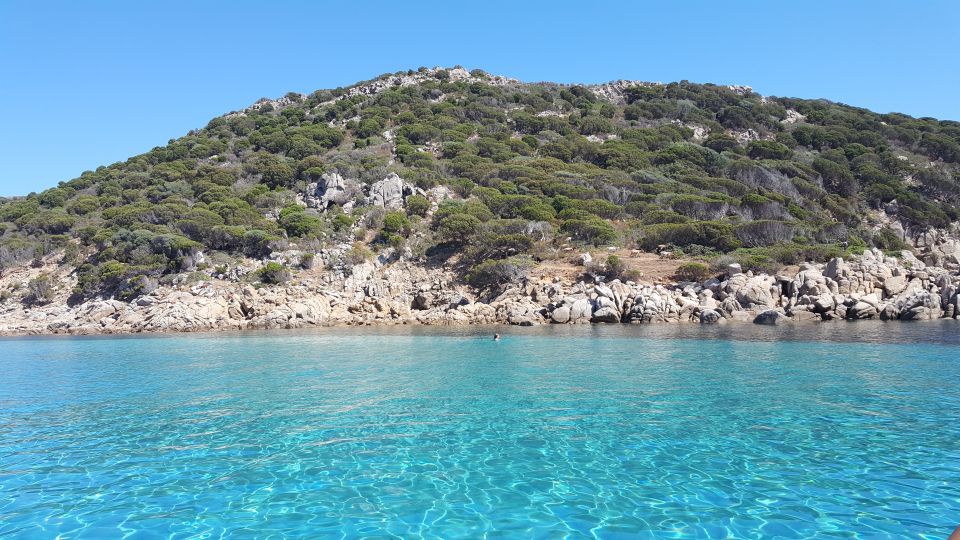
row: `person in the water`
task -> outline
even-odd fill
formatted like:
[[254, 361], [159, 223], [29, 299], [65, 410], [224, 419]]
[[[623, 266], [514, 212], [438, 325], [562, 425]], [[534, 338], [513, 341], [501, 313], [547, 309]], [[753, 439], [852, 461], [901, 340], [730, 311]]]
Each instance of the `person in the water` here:
[[499, 341], [500, 340], [500, 336], [499, 333], [495, 333], [494, 338], [495, 341]]

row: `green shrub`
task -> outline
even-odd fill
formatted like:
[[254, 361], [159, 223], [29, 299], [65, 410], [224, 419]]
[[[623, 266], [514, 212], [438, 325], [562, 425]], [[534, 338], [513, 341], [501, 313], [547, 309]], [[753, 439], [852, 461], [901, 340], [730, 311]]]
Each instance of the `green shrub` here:
[[468, 214], [454, 214], [444, 217], [437, 228], [438, 236], [442, 241], [457, 244], [466, 244], [480, 229], [482, 223], [479, 219], [472, 215]]
[[911, 249], [911, 246], [899, 237], [894, 231], [886, 227], [877, 232], [873, 239], [874, 246], [886, 251], [898, 251]]
[[707, 264], [699, 262], [688, 262], [678, 267], [675, 273], [676, 278], [681, 281], [687, 281], [700, 282], [705, 280], [710, 277], [711, 273], [710, 267]]
[[641, 223], [648, 225], [666, 223], [685, 223], [692, 220], [688, 217], [670, 210], [657, 209], [645, 212], [639, 216]]
[[736, 236], [744, 246], [753, 247], [770, 245], [789, 242], [793, 240], [795, 231], [795, 226], [790, 223], [778, 221], [764, 220], [757, 220], [738, 225], [734, 231]]
[[42, 304], [49, 303], [54, 298], [53, 287], [53, 281], [50, 275], [46, 273], [42, 273], [28, 282], [28, 288], [30, 292], [31, 302], [38, 304]]
[[457, 214], [467, 214], [472, 216], [483, 222], [489, 221], [495, 217], [492, 212], [482, 201], [475, 199], [471, 199], [466, 201], [443, 201], [433, 216], [433, 223], [438, 224], [445, 218], [450, 215]]
[[805, 244], [785, 243], [767, 247], [751, 248], [744, 248], [736, 251], [732, 254], [745, 270], [749, 269], [771, 273], [775, 272], [785, 265], [794, 265], [804, 262], [824, 262], [836, 257], [848, 257], [851, 253], [836, 245], [828, 244]]
[[503, 259], [529, 252], [533, 245], [533, 240], [522, 234], [511, 233], [503, 234], [492, 231], [487, 231], [474, 236], [470, 241], [464, 256], [469, 261], [482, 261], [486, 259]]
[[429, 200], [425, 197], [418, 194], [407, 196], [406, 203], [408, 214], [424, 217], [429, 210], [431, 205]]
[[284, 266], [276, 262], [269, 262], [258, 270], [256, 274], [258, 278], [262, 283], [269, 284], [281, 284], [287, 282], [291, 277], [290, 271]]
[[151, 293], [158, 287], [158, 281], [148, 276], [140, 275], [128, 279], [126, 283], [121, 286], [117, 293], [117, 299], [128, 302], [140, 296]]
[[679, 224], [662, 224], [646, 226], [642, 230], [643, 234], [639, 242], [641, 247], [646, 250], [651, 251], [661, 245], [672, 244], [676, 246], [683, 247], [695, 244], [712, 248], [722, 251], [730, 251], [740, 246], [740, 241], [733, 235], [733, 227], [730, 223], [702, 221]]
[[813, 163], [813, 168], [822, 176], [823, 180], [824, 186], [829, 192], [838, 194], [844, 197], [849, 197], [855, 194], [859, 190], [859, 185], [848, 167], [842, 165], [830, 160], [817, 157]]
[[613, 243], [618, 239], [619, 235], [617, 231], [610, 223], [599, 218], [588, 218], [586, 219], [572, 219], [564, 221], [561, 225], [561, 231], [569, 235], [575, 240], [597, 246], [606, 245]]
[[[81, 297], [87, 297], [99, 294], [110, 294], [136, 273], [137, 269], [127, 264], [112, 259], [96, 264], [87, 263], [80, 266], [77, 271], [77, 284], [74, 288], [73, 293]], [[156, 269], [157, 273], [163, 269]]]
[[312, 215], [306, 213], [304, 208], [298, 205], [290, 205], [283, 209], [280, 214], [278, 222], [291, 237], [317, 237], [323, 232], [323, 222], [319, 217]]
[[35, 198], [27, 198], [29, 199], [8, 202], [0, 205], [0, 218], [4, 221], [15, 221], [26, 215], [35, 213], [39, 208], [39, 201]]
[[369, 260], [373, 257], [373, 253], [366, 245], [361, 242], [354, 242], [349, 250], [345, 254], [344, 259], [347, 264], [351, 266], [361, 264]]
[[737, 151], [740, 147], [739, 141], [727, 135], [714, 133], [709, 136], [703, 144], [704, 146], [717, 152], [730, 151]]
[[44, 232], [50, 234], [60, 234], [68, 232], [77, 221], [74, 217], [60, 210], [42, 210], [34, 214], [27, 214], [18, 219], [17, 223], [22, 226], [25, 230], [32, 232]]
[[278, 238], [262, 230], [249, 230], [244, 233], [243, 239], [244, 253], [249, 256], [254, 257], [264, 257], [268, 255], [272, 252], [271, 243], [279, 239]]
[[752, 271], [756, 273], [760, 273], [775, 274], [783, 265], [777, 262], [768, 256], [763, 254], [755, 253], [747, 253], [736, 256], [736, 260], [741, 266], [744, 271]]
[[301, 255], [299, 263], [301, 268], [307, 270], [312, 269], [315, 263], [315, 253], [305, 253]]
[[609, 255], [599, 272], [603, 274], [608, 279], [619, 279], [622, 281], [636, 281], [640, 276], [639, 272], [630, 268], [621, 258], [616, 255]]
[[779, 160], [788, 159], [792, 154], [792, 150], [786, 146], [777, 142], [764, 140], [758, 140], [749, 142], [747, 149], [747, 155], [753, 159], [766, 159]]
[[383, 225], [383, 229], [386, 233], [404, 236], [410, 234], [411, 224], [406, 214], [400, 211], [391, 211], [384, 214]]
[[555, 217], [556, 213], [555, 209], [550, 205], [545, 202], [534, 202], [536, 203], [527, 204], [519, 208], [519, 209], [516, 213], [518, 217], [533, 221], [550, 221]]
[[568, 208], [573, 208], [587, 212], [606, 219], [613, 219], [619, 216], [623, 211], [623, 207], [601, 199], [589, 199], [585, 200], [570, 200], [567, 205]]
[[61, 264], [69, 265], [73, 265], [77, 263], [80, 257], [80, 249], [79, 245], [73, 242], [69, 242], [64, 248], [64, 252], [63, 256], [61, 260]]
[[67, 211], [70, 213], [80, 215], [86, 215], [92, 213], [100, 208], [100, 202], [98, 197], [91, 195], [80, 195], [70, 202], [66, 207]]
[[533, 264], [529, 258], [513, 257], [499, 260], [488, 259], [472, 267], [466, 277], [467, 283], [479, 290], [498, 290], [508, 285], [521, 283], [526, 279]]
[[350, 229], [353, 226], [355, 219], [350, 215], [342, 213], [337, 213], [333, 218], [332, 223], [334, 230], [338, 232]]

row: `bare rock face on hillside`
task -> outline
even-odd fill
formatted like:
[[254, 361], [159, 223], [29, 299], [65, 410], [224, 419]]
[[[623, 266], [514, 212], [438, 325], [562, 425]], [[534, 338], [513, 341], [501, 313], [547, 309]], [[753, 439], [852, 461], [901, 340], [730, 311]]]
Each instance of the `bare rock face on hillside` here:
[[318, 209], [322, 211], [327, 209], [335, 204], [349, 209], [357, 196], [361, 191], [359, 185], [355, 180], [345, 179], [338, 172], [324, 173], [319, 182], [308, 184], [304, 200], [308, 207]]
[[387, 177], [373, 184], [370, 189], [370, 194], [368, 198], [368, 203], [375, 206], [379, 206], [391, 209], [403, 208], [407, 197], [420, 192], [416, 187], [400, 178], [396, 173], [390, 173]]

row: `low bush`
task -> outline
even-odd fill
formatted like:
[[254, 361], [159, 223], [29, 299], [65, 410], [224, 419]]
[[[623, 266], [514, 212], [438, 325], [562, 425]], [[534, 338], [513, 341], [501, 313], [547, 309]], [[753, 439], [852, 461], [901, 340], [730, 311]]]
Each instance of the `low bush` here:
[[504, 259], [529, 252], [533, 246], [532, 239], [522, 234], [511, 233], [503, 234], [495, 232], [484, 232], [473, 237], [464, 255], [465, 262], [477, 262], [489, 259]]
[[903, 240], [891, 229], [885, 227], [876, 233], [872, 239], [875, 246], [886, 251], [898, 251], [910, 249], [910, 245]]
[[668, 223], [685, 223], [691, 221], [689, 217], [670, 210], [658, 209], [645, 212], [638, 216], [642, 224], [649, 225]]
[[640, 273], [636, 270], [630, 268], [621, 258], [616, 255], [609, 255], [603, 265], [593, 269], [594, 273], [598, 273], [604, 275], [608, 280], [619, 279], [624, 282], [629, 281], [637, 281], [640, 277]]
[[441, 241], [457, 244], [466, 244], [480, 229], [482, 222], [476, 217], [469, 214], [453, 214], [445, 217], [440, 222], [437, 228], [437, 232]]
[[695, 244], [715, 249], [719, 251], [729, 251], [740, 247], [741, 243], [735, 236], [733, 232], [733, 227], [730, 223], [702, 221], [678, 224], [662, 224], [646, 226], [642, 230], [642, 236], [639, 240], [641, 247], [646, 250], [651, 251], [664, 244], [672, 244], [676, 246], [683, 247]]
[[393, 211], [385, 213], [383, 220], [383, 231], [390, 234], [406, 236], [410, 233], [411, 227], [410, 221], [405, 213], [400, 211]]
[[789, 159], [792, 154], [792, 150], [786, 146], [778, 142], [763, 140], [757, 140], [749, 143], [747, 147], [747, 154], [753, 159], [763, 159], [780, 160]]
[[53, 280], [49, 274], [43, 273], [32, 279], [28, 283], [28, 288], [30, 292], [30, 298], [33, 303], [40, 304], [44, 304], [50, 302], [53, 298], [54, 294], [53, 289]]
[[786, 222], [766, 220], [758, 220], [745, 223], [736, 227], [734, 231], [737, 239], [741, 241], [744, 246], [753, 247], [766, 246], [793, 241], [794, 235], [795, 225]]
[[533, 264], [529, 258], [519, 257], [496, 260], [487, 259], [471, 268], [466, 277], [467, 283], [480, 290], [499, 290], [510, 284], [519, 284], [526, 279]]
[[323, 223], [319, 217], [312, 215], [306, 213], [304, 208], [298, 205], [290, 205], [282, 210], [278, 222], [290, 237], [309, 238], [314, 238], [320, 235], [323, 230]]
[[287, 282], [291, 277], [291, 273], [286, 267], [279, 263], [275, 262], [269, 262], [258, 270], [256, 274], [258, 278], [262, 283], [269, 284], [281, 284]]
[[357, 241], [359, 242], [354, 242], [350, 249], [344, 254], [344, 262], [351, 266], [361, 264], [369, 260], [373, 257], [373, 253], [364, 243]]
[[619, 235], [616, 229], [608, 222], [599, 218], [588, 218], [584, 219], [570, 219], [563, 222], [560, 229], [564, 233], [568, 234], [574, 239], [578, 241], [597, 246], [607, 245], [613, 243], [618, 239]]
[[313, 268], [315, 263], [315, 253], [303, 253], [300, 258], [299, 264], [302, 269], [308, 270]]
[[166, 269], [162, 266], [148, 266], [138, 267], [110, 259], [95, 264], [91, 263], [86, 263], [80, 266], [77, 271], [77, 283], [73, 290], [74, 297], [84, 298], [99, 295], [108, 296], [118, 289], [128, 280], [136, 275], [148, 273], [159, 276]]
[[676, 278], [681, 281], [687, 281], [700, 282], [705, 280], [711, 276], [711, 269], [707, 264], [699, 262], [688, 262], [678, 267], [675, 274]]
[[340, 212], [342, 213], [338, 213], [333, 217], [332, 222], [333, 229], [338, 232], [347, 230], [352, 226], [354, 222], [354, 218], [350, 215]]
[[62, 264], [73, 265], [79, 261], [81, 254], [79, 245], [70, 241], [64, 248], [64, 252], [61, 261]]
[[743, 271], [752, 271], [755, 273], [761, 273], [774, 274], [784, 266], [765, 254], [757, 253], [743, 253], [735, 256], [736, 262], [741, 265]]
[[826, 261], [835, 257], [849, 257], [851, 252], [833, 244], [803, 244], [787, 243], [767, 247], [739, 249], [731, 254], [744, 269], [770, 273], [778, 272], [784, 265], [794, 265], [809, 261]]
[[153, 292], [158, 286], [158, 281], [154, 278], [142, 275], [128, 279], [126, 283], [121, 286], [117, 293], [117, 298], [121, 300], [129, 302], [137, 297]]
[[411, 215], [421, 216], [422, 217], [426, 215], [430, 208], [430, 202], [426, 197], [416, 194], [409, 196], [406, 200], [407, 212]]

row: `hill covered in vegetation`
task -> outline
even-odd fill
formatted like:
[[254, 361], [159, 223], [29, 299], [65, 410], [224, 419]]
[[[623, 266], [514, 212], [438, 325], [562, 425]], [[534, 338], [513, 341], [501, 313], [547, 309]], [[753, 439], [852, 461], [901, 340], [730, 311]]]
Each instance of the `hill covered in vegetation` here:
[[[23, 265], [62, 248], [62, 264], [76, 266], [76, 299], [100, 296], [135, 297], [148, 283], [200, 268], [224, 274], [240, 259], [277, 259], [256, 274], [264, 282], [285, 280], [290, 273], [276, 253], [298, 251], [303, 267], [324, 247], [341, 246], [344, 265], [373, 257], [454, 265], [467, 281], [480, 289], [514, 278], [543, 261], [566, 256], [579, 245], [665, 251], [762, 270], [876, 247], [896, 251], [931, 229], [950, 229], [960, 216], [960, 123], [874, 112], [828, 101], [760, 96], [747, 88], [683, 82], [664, 84], [623, 81], [591, 86], [523, 82], [458, 68], [399, 72], [345, 88], [284, 96], [215, 118], [204, 127], [127, 161], [98, 168], [46, 191], [0, 202], [0, 268]], [[628, 272], [613, 260], [605, 262], [609, 273]]]

